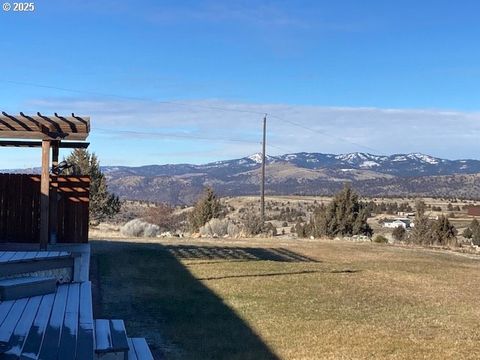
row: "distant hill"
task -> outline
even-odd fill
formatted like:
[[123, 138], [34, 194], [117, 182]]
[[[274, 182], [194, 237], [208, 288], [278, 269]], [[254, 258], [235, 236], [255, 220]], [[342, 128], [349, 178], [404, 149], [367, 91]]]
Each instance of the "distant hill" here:
[[[267, 157], [267, 194], [285, 195], [290, 194], [319, 195], [329, 195], [339, 190], [345, 182], [350, 182], [362, 195], [377, 196], [449, 196], [480, 198], [480, 160], [446, 160], [418, 153], [382, 156], [365, 153], [333, 154], [311, 153], [296, 153]], [[245, 158], [221, 161], [200, 165], [185, 164], [151, 165], [138, 167], [110, 166], [103, 167], [111, 190], [123, 198], [167, 202], [177, 204], [192, 204], [207, 184], [221, 194], [230, 196], [258, 194], [260, 179], [261, 155], [255, 154]]]

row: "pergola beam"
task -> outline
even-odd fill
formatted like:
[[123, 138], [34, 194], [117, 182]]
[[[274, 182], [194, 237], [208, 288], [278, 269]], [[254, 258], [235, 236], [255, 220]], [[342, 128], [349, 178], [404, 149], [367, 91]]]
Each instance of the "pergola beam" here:
[[46, 134], [42, 132], [36, 131], [20, 131], [2, 130], [0, 127], [0, 138], [9, 139], [18, 139], [55, 140], [73, 140], [84, 141], [88, 137], [88, 133], [52, 133]]
[[[38, 147], [42, 147], [42, 141], [37, 141], [17, 140], [0, 140], [0, 147], [31, 147], [29, 148]], [[80, 148], [87, 148], [91, 144], [88, 142], [75, 142], [69, 141], [71, 142], [59, 141], [59, 148], [71, 149]]]
[[37, 113], [37, 115], [25, 115], [23, 112], [18, 115], [13, 115], [2, 112], [0, 115], [0, 138], [8, 138], [13, 139], [17, 138], [24, 139], [55, 140], [85, 140], [89, 134], [90, 128], [90, 117], [80, 117], [73, 114], [70, 116], [61, 116], [56, 113], [52, 116], [48, 116]]

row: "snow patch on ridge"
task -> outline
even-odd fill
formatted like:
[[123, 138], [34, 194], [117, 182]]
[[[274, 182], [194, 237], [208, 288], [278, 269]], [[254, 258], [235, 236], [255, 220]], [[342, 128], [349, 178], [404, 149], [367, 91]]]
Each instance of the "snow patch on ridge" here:
[[368, 160], [369, 161], [365, 161], [359, 165], [362, 168], [370, 168], [378, 166], [380, 166], [380, 164], [378, 164], [378, 163], [374, 161]]
[[439, 163], [439, 159], [423, 154], [419, 153], [411, 153], [413, 154], [408, 154], [407, 157], [414, 160], [418, 160], [423, 162], [425, 163], [432, 164], [434, 165]]
[[263, 157], [261, 153], [256, 153], [248, 157], [251, 160], [257, 163], [257, 164], [261, 164], [263, 160]]

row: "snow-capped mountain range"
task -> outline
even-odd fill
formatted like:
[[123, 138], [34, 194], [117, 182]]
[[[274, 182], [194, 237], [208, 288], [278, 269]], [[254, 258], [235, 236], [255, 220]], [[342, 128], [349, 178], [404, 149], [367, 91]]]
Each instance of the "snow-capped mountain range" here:
[[[470, 198], [480, 198], [480, 160], [446, 160], [418, 153], [385, 156], [365, 153], [333, 154], [311, 153], [296, 153], [266, 157], [267, 169], [267, 194], [289, 195], [294, 194], [317, 195], [330, 195], [339, 190], [345, 182], [350, 182], [357, 191], [364, 195], [375, 196], [458, 196]], [[252, 195], [258, 194], [259, 188], [262, 157], [260, 153], [238, 159], [219, 161], [201, 165], [184, 164], [166, 165], [153, 165], [137, 167], [111, 166], [104, 167], [110, 189], [123, 198], [160, 201], [178, 204], [191, 204], [199, 195], [205, 186], [211, 186], [222, 196]]]
[[[386, 156], [359, 152], [336, 155], [332, 154], [302, 152], [275, 156], [266, 156], [266, 164], [289, 164], [301, 168], [315, 170], [327, 169], [334, 170], [345, 170], [349, 169], [360, 170], [368, 170], [380, 173], [404, 177], [434, 175], [444, 175], [480, 173], [480, 160], [447, 160], [419, 153], [397, 154]], [[114, 167], [108, 166], [103, 168], [106, 173], [121, 173], [144, 176], [158, 176], [187, 174], [208, 172], [233, 174], [254, 169], [260, 166], [262, 161], [262, 155], [259, 153], [239, 159], [221, 161], [200, 165], [185, 164], [167, 165], [152, 165], [137, 167], [126, 167], [122, 166]]]

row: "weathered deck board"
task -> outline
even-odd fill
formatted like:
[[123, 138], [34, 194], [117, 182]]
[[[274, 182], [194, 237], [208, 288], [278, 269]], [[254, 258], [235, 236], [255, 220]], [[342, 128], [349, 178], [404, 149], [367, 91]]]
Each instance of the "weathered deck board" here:
[[15, 328], [11, 337], [10, 338], [8, 346], [10, 348], [2, 355], [6, 359], [10, 359], [8, 358], [16, 359], [20, 356], [23, 346], [38, 310], [43, 296], [30, 297], [24, 311]]
[[2, 325], [10, 310], [15, 302], [16, 301], [13, 300], [9, 301], [5, 301], [0, 303], [0, 326]]
[[76, 356], [77, 340], [79, 316], [80, 290], [80, 285], [78, 283], [69, 285], [69, 289], [65, 314], [60, 340], [58, 358], [64, 360], [75, 360]]
[[23, 260], [32, 259], [36, 257], [38, 252], [25, 252], [25, 257], [24, 255]]
[[[74, 276], [73, 272], [75, 259], [70, 253], [57, 251], [55, 252], [5, 252], [0, 259], [0, 279], [27, 274], [34, 273], [41, 271], [50, 271], [56, 269], [64, 269], [65, 274], [70, 274]], [[62, 279], [60, 276], [58, 280]]]
[[[19, 252], [25, 254], [23, 259], [10, 261], [10, 260], [18, 251], [8, 251], [4, 250], [0, 251], [0, 278], [12, 275], [12, 273], [17, 273], [21, 270], [26, 268], [27, 272], [35, 272], [37, 267], [42, 267], [44, 271], [61, 267], [65, 268], [73, 266], [73, 281], [78, 282], [89, 281], [90, 244], [57, 244], [55, 245], [49, 245], [49, 251], [28, 250]], [[43, 263], [41, 266], [35, 263]], [[69, 264], [70, 260], [72, 264]]]
[[16, 252], [14, 255], [9, 261], [14, 261], [23, 259], [24, 257], [28, 255], [28, 253], [26, 252]]
[[40, 351], [45, 332], [54, 302], [55, 294], [49, 294], [42, 297], [42, 300], [35, 318], [29, 332], [22, 351], [22, 355], [21, 359], [37, 359]]
[[125, 326], [123, 320], [116, 319], [112, 319], [110, 322], [110, 330], [112, 342], [112, 347], [115, 352], [128, 351], [129, 348]]
[[7, 262], [17, 253], [15, 252], [7, 251], [3, 253], [1, 257], [0, 255], [0, 262]]
[[128, 338], [128, 342], [130, 350], [129, 351], [127, 356], [128, 360], [138, 360], [135, 350], [134, 345], [131, 338]]
[[24, 298], [16, 300], [0, 327], [0, 342], [7, 343], [9, 341], [14, 329], [18, 322], [28, 302], [28, 298]]
[[130, 341], [130, 350], [128, 353], [128, 360], [154, 360], [145, 338], [131, 338]]
[[47, 258], [68, 257], [70, 256], [70, 253], [63, 251], [17, 251], [19, 252], [13, 251], [2, 251], [0, 254], [0, 263], [20, 261], [22, 260], [33, 259], [38, 260]]
[[80, 284], [80, 295], [79, 318], [79, 324], [77, 340], [77, 359], [86, 360], [90, 360], [94, 358], [94, 329], [93, 314], [92, 301], [91, 282], [84, 282]]
[[61, 286], [58, 287], [50, 318], [45, 334], [39, 356], [42, 359], [56, 359], [57, 357], [59, 341], [65, 313], [68, 291], [68, 286]]
[[33, 277], [30, 276], [26, 277], [19, 277], [0, 280], [0, 300], [11, 300], [42, 295], [55, 292], [57, 284], [56, 285], [57, 280], [53, 277]]
[[112, 351], [112, 341], [111, 337], [110, 330], [109, 320], [103, 319], [96, 319], [95, 322], [95, 329], [96, 351], [99, 353], [103, 353]]

